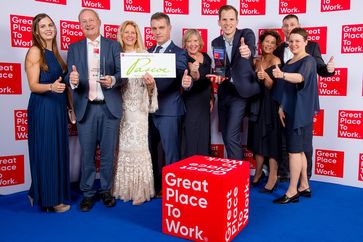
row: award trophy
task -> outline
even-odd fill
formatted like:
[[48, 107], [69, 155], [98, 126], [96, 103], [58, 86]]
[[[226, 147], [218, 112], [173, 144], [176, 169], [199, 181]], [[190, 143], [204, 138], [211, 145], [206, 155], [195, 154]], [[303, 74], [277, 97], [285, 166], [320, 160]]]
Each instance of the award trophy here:
[[213, 50], [213, 56], [215, 65], [214, 74], [220, 76], [225, 77], [226, 73], [226, 53], [224, 48], [222, 47], [214, 47]]

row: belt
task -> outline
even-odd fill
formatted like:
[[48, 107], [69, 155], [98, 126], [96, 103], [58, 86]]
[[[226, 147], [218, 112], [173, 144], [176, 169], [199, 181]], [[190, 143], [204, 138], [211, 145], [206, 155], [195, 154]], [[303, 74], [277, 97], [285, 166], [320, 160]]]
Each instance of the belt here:
[[88, 100], [88, 103], [93, 104], [105, 104], [105, 100], [92, 100], [94, 101]]

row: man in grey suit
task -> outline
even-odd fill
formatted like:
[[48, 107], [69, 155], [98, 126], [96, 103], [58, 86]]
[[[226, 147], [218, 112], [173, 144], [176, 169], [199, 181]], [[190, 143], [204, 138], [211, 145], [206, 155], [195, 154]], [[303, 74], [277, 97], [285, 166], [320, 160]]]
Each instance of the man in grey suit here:
[[69, 46], [68, 56], [67, 60], [69, 73], [66, 77], [66, 81], [71, 87], [73, 91], [74, 104], [77, 121], [77, 126], [81, 148], [81, 160], [82, 164], [80, 188], [83, 193], [83, 198], [80, 204], [80, 210], [86, 212], [91, 210], [96, 200], [97, 191], [94, 185], [96, 174], [95, 155], [98, 144], [101, 152], [100, 161], [100, 181], [99, 194], [103, 202], [106, 207], [113, 207], [116, 203], [115, 198], [111, 196], [113, 161], [117, 141], [119, 124], [121, 115], [121, 99], [120, 86], [122, 80], [120, 74], [120, 45], [115, 41], [107, 39], [100, 35], [100, 29], [101, 21], [97, 13], [91, 9], [83, 9], [79, 14], [79, 21], [83, 32], [86, 38]]

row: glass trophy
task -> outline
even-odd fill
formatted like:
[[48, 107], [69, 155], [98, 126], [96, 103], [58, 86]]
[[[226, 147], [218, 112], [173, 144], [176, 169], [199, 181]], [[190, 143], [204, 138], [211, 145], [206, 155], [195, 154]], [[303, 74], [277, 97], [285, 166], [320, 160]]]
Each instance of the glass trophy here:
[[220, 76], [225, 77], [226, 75], [226, 52], [224, 48], [222, 47], [214, 47], [213, 50], [213, 55], [215, 66], [214, 70], [214, 74]]

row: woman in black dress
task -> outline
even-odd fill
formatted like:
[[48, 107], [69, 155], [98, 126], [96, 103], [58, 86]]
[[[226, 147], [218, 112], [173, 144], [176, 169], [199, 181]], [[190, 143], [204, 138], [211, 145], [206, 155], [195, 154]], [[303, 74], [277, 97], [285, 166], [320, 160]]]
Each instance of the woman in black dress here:
[[278, 160], [280, 160], [281, 152], [281, 127], [278, 115], [278, 104], [271, 98], [271, 93], [276, 81], [272, 74], [272, 70], [275, 66], [280, 64], [280, 59], [273, 54], [273, 52], [277, 47], [281, 41], [279, 34], [275, 31], [271, 30], [266, 30], [260, 35], [259, 39], [261, 46], [262, 56], [254, 60], [257, 76], [262, 86], [262, 90], [260, 97], [260, 112], [257, 121], [249, 121], [248, 138], [248, 147], [254, 154], [256, 162], [256, 169], [252, 184], [253, 185], [257, 185], [263, 176], [262, 170], [265, 157], [269, 160], [269, 175], [267, 183], [260, 191], [266, 193], [271, 193], [276, 186], [277, 180]]
[[279, 114], [282, 123], [285, 128], [287, 150], [289, 157], [290, 183], [287, 191], [283, 196], [273, 201], [275, 203], [282, 204], [299, 201], [299, 196], [311, 197], [311, 188], [310, 190], [307, 174], [307, 160], [304, 152], [312, 152], [312, 135], [313, 117], [319, 110], [319, 104], [317, 82], [317, 67], [315, 59], [306, 52], [307, 38], [307, 32], [301, 28], [296, 28], [291, 31], [289, 38], [289, 47], [294, 57], [286, 63], [281, 71], [277, 65], [273, 72], [274, 78], [279, 78], [274, 94], [274, 98], [280, 103]]
[[210, 155], [210, 113], [213, 108], [213, 100], [211, 97], [211, 81], [205, 77], [211, 72], [211, 58], [205, 53], [199, 52], [203, 47], [203, 42], [198, 30], [194, 29], [189, 29], [184, 33], [183, 40], [183, 48], [185, 48], [187, 52], [189, 74], [194, 81], [191, 89], [183, 93], [184, 102], [186, 107], [186, 113], [184, 117], [184, 157], [188, 157], [194, 155]]

